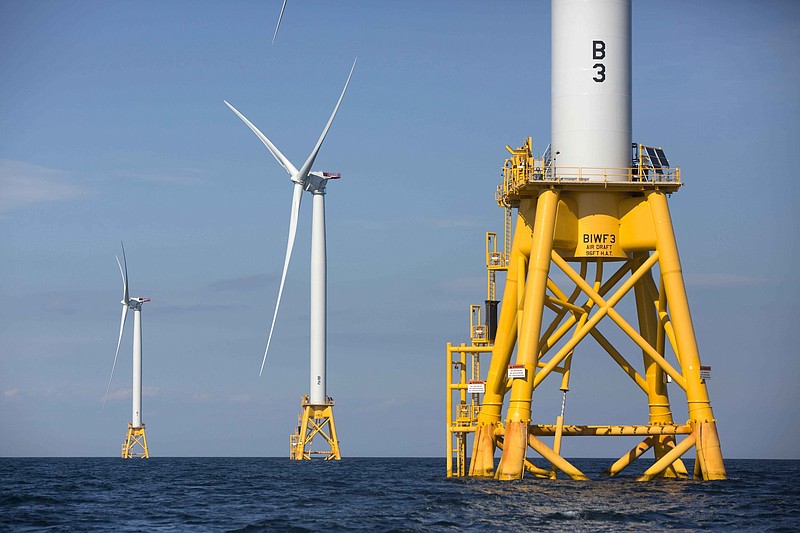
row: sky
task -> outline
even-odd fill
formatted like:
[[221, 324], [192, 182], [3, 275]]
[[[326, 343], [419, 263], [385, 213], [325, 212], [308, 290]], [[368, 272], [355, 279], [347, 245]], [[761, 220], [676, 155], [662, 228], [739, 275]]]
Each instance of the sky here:
[[[275, 45], [270, 44], [282, 1], [0, 2], [0, 379], [0, 456], [117, 456], [131, 415], [130, 318], [106, 407], [102, 406], [119, 330], [121, 283], [115, 259], [124, 240], [132, 295], [150, 297], [143, 310], [144, 380], [143, 418], [153, 456], [286, 456], [302, 395], [308, 392], [310, 202], [306, 199], [277, 327], [263, 377], [258, 374], [283, 264], [292, 184], [262, 144], [222, 102], [227, 99], [260, 128], [297, 167], [306, 159], [333, 108], [354, 59], [359, 58], [347, 94], [314, 168], [343, 174], [328, 187], [328, 381], [343, 456], [445, 456], [445, 343], [468, 341], [469, 305], [485, 299], [484, 232], [502, 232], [502, 212], [493, 199], [507, 150], [532, 135], [536, 154], [543, 152], [550, 139], [550, 3], [542, 1], [289, 1]], [[725, 458], [800, 458], [798, 315], [798, 182], [795, 157], [800, 126], [800, 4], [789, 1], [635, 1], [633, 8], [633, 140], [664, 148], [686, 185], [669, 199], [702, 361], [714, 368], [708, 386]], [[589, 356], [574, 360], [566, 423], [645, 423], [647, 406], [614, 365], [587, 346]], [[608, 439], [573, 439], [565, 442], [564, 455], [616, 457], [630, 447]], [[533, 418], [552, 424], [559, 412], [545, 390]], [[686, 414], [673, 394], [676, 421]], [[612, 335], [615, 325], [603, 321], [599, 329]]]

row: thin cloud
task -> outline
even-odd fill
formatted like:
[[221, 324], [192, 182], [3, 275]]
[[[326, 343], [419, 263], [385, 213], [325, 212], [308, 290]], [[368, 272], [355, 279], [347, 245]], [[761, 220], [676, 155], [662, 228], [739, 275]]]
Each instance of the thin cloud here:
[[119, 400], [126, 399], [131, 397], [131, 389], [121, 389], [116, 391], [110, 392], [107, 397], [107, 400]]
[[153, 309], [152, 313], [163, 314], [170, 314], [170, 315], [214, 311], [222, 311], [239, 308], [239, 305], [211, 302], [198, 301], [188, 304], [161, 304], [157, 309]]
[[218, 404], [220, 403], [235, 404], [258, 403], [264, 399], [260, 396], [248, 393], [230, 394], [223, 392], [215, 391], [217, 392], [197, 392], [192, 394], [189, 398], [189, 403], [198, 404]]
[[164, 183], [180, 185], [194, 185], [200, 182], [199, 178], [190, 174], [194, 173], [190, 170], [183, 173], [172, 174], [174, 173], [124, 173], [120, 174], [121, 177], [135, 179], [149, 182]]
[[257, 275], [243, 276], [215, 281], [209, 284], [209, 289], [222, 292], [231, 291], [241, 291], [265, 287], [275, 280], [276, 276], [269, 274], [255, 274]]
[[229, 403], [237, 404], [244, 403], [250, 403], [255, 401], [259, 399], [253, 395], [247, 393], [237, 394], [238, 395], [229, 396], [227, 399]]
[[359, 231], [363, 231], [368, 230], [374, 232], [381, 232], [393, 227], [393, 225], [383, 220], [375, 219], [377, 220], [361, 219], [346, 219], [339, 222], [344, 229], [349, 229], [354, 228]]
[[[132, 389], [127, 388], [125, 389], [120, 389], [109, 393], [107, 399], [108, 400], [119, 400], [130, 399], [132, 396]], [[142, 389], [142, 396], [147, 397], [156, 397], [160, 395], [160, 390], [158, 387], [148, 386], [144, 386]]]
[[415, 216], [413, 217], [405, 217], [392, 220], [388, 220], [384, 219], [380, 220], [354, 219], [344, 220], [343, 222], [348, 228], [355, 227], [361, 230], [369, 230], [375, 232], [381, 232], [389, 229], [401, 227], [415, 227], [445, 229], [475, 228], [484, 226], [483, 222], [474, 218], [466, 217], [453, 217], [447, 218], [423, 217]]
[[70, 173], [64, 171], [12, 160], [0, 160], [0, 213], [22, 208], [39, 203], [64, 201], [88, 194], [89, 190], [71, 182]]

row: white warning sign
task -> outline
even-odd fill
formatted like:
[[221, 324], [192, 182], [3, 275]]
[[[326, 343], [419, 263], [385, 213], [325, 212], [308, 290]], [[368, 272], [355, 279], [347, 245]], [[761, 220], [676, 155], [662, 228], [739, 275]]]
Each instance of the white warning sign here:
[[520, 364], [514, 364], [508, 366], [508, 377], [512, 379], [518, 378], [525, 379], [527, 375], [524, 365]]
[[474, 380], [470, 380], [467, 385], [467, 392], [471, 394], [485, 394], [485, 381]]
[[711, 379], [711, 366], [700, 366], [700, 377], [702, 380], [706, 380]]

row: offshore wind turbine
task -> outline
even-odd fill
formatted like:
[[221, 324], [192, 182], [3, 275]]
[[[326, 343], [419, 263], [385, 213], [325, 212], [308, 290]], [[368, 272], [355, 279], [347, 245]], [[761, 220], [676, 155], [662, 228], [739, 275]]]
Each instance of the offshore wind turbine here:
[[134, 326], [132, 360], [132, 418], [128, 425], [127, 435], [122, 447], [122, 459], [135, 457], [148, 458], [149, 454], [145, 432], [145, 426], [142, 422], [142, 342], [141, 313], [143, 304], [150, 301], [150, 298], [138, 297], [130, 298], [129, 291], [127, 265], [124, 246], [121, 242], [123, 259], [121, 264], [118, 256], [116, 257], [123, 283], [122, 310], [118, 341], [113, 365], [104, 400], [105, 405], [113, 378], [114, 372], [118, 357], [128, 311], [131, 308], [134, 312]]
[[[310, 394], [303, 398], [297, 432], [291, 438], [291, 458], [297, 460], [310, 459], [312, 454], [325, 455], [326, 459], [341, 459], [332, 411], [334, 403], [326, 391], [326, 355], [327, 333], [326, 313], [327, 281], [325, 199], [326, 188], [328, 180], [341, 178], [339, 174], [311, 170], [320, 149], [342, 102], [356, 64], [355, 60], [344, 87], [329, 119], [310, 155], [298, 170], [259, 129], [227, 101], [225, 103], [257, 136], [286, 171], [293, 183], [293, 195], [291, 205], [288, 241], [277, 299], [259, 376], [263, 371], [275, 326], [296, 235], [301, 201], [304, 190], [312, 194], [312, 237], [310, 291], [311, 295], [310, 332]], [[311, 450], [311, 443], [315, 434], [322, 435], [332, 449], [328, 452], [316, 452]], [[324, 429], [327, 424], [329, 432]]]

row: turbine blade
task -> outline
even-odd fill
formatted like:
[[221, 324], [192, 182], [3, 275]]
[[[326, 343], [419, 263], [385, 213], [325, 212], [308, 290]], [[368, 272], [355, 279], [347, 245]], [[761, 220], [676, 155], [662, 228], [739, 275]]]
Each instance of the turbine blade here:
[[297, 174], [297, 170], [292, 164], [278, 149], [266, 136], [233, 106], [225, 100], [223, 101], [260, 139], [274, 157], [284, 168], [291, 177]]
[[123, 285], [123, 301], [126, 305], [129, 300], [128, 275], [127, 270], [127, 266], [124, 248], [124, 246], [121, 241], [123, 258], [123, 262], [121, 265], [117, 256], [115, 256], [117, 261], [120, 271], [122, 277]]
[[278, 32], [287, 2], [287, 0], [283, 0], [283, 2], [278, 21], [275, 30], [272, 41], [273, 46]]
[[354, 62], [338, 101], [327, 123], [314, 148], [306, 161], [301, 168], [299, 174], [301, 180], [305, 182], [312, 167], [323, 142], [337, 113], [347, 89], [353, 72], [356, 65], [357, 59]]
[[290, 218], [290, 223], [286, 254], [273, 318], [270, 329], [267, 343], [259, 375], [262, 375], [274, 330], [286, 278], [288, 268], [290, 261], [296, 235], [300, 205], [303, 192], [303, 185], [295, 182], [294, 186]]
[[122, 311], [118, 341], [114, 361], [112, 367], [112, 371], [108, 383], [103, 403], [103, 407], [105, 406], [107, 398], [113, 378], [114, 373], [116, 364], [118, 357], [119, 352], [125, 323], [128, 309], [128, 305], [124, 303]]

